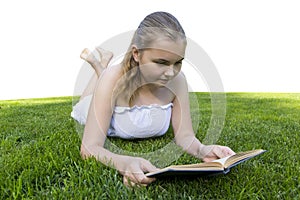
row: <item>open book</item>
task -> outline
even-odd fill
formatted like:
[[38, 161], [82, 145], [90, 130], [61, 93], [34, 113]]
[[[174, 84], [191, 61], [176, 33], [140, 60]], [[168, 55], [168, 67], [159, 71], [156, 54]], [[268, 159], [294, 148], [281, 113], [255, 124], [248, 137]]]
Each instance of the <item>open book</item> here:
[[163, 176], [182, 175], [208, 176], [212, 175], [221, 174], [227, 174], [230, 170], [233, 167], [249, 159], [261, 154], [265, 152], [267, 150], [258, 149], [257, 150], [253, 150], [244, 152], [237, 153], [237, 154], [209, 162], [195, 164], [181, 165], [172, 165], [154, 172], [147, 173], [146, 176], [149, 177], [159, 177]]

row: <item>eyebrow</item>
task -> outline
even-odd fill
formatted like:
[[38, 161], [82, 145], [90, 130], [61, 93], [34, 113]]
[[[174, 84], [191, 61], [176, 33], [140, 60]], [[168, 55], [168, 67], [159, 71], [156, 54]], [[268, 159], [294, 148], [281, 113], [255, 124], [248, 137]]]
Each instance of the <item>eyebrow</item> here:
[[[153, 61], [161, 63], [168, 64], [171, 62], [162, 58], [157, 58], [159, 59], [153, 59]], [[181, 60], [176, 61], [176, 63], [178, 62], [182, 62], [180, 61], [184, 60], [184, 58], [179, 59]]]

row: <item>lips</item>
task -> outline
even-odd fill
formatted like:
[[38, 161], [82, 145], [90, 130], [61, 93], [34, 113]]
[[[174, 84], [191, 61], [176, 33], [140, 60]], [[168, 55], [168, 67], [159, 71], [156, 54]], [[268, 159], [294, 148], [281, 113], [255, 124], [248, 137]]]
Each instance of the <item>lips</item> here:
[[161, 82], [165, 84], [170, 80], [166, 79], [160, 79], [160, 83]]

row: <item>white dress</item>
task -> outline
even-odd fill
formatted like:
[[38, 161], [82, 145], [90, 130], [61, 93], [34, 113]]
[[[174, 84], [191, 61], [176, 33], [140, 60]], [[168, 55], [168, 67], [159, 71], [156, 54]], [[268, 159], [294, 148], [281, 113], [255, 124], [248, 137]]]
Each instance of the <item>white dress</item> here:
[[[110, 126], [107, 133], [108, 136], [124, 138], [125, 139], [144, 138], [160, 136], [165, 134], [169, 127], [172, 111], [172, 103], [168, 103], [170, 104], [160, 106], [156, 104], [140, 106], [126, 107], [116, 106], [112, 115]], [[78, 102], [73, 108], [71, 115], [75, 120], [84, 125], [86, 121], [91, 100], [92, 99], [92, 95], [87, 96]]]

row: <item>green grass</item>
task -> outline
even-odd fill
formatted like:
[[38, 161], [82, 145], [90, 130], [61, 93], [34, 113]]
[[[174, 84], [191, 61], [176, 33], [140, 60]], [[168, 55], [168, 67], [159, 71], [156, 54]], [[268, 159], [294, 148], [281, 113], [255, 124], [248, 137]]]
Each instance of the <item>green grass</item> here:
[[[113, 169], [104, 166], [100, 163], [92, 159], [82, 160], [79, 153], [80, 139], [76, 124], [70, 117], [72, 106], [72, 97], [0, 101], [0, 199], [86, 199], [244, 199], [300, 199], [299, 187], [300, 157], [299, 149], [300, 143], [300, 94], [248, 93], [228, 93], [226, 118], [224, 127], [218, 140], [218, 144], [227, 145], [236, 151], [242, 151], [259, 148], [268, 150], [265, 154], [250, 160], [232, 169], [230, 174], [207, 178], [171, 178], [158, 180], [147, 187], [130, 189], [125, 187], [122, 182], [122, 177]], [[125, 141], [120, 139], [108, 139], [112, 144], [124, 150], [131, 152], [150, 152], [158, 150], [173, 140], [171, 130], [164, 136], [159, 138], [146, 140]], [[197, 135], [202, 141], [210, 124], [211, 112], [210, 95], [206, 93], [197, 93], [196, 95], [199, 108], [193, 111], [193, 115], [199, 116], [200, 121]], [[184, 153], [175, 163], [192, 163], [198, 160]]]

